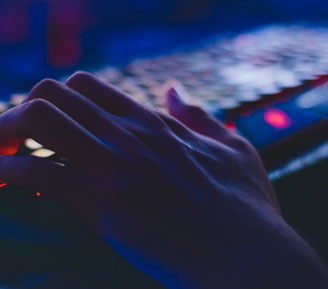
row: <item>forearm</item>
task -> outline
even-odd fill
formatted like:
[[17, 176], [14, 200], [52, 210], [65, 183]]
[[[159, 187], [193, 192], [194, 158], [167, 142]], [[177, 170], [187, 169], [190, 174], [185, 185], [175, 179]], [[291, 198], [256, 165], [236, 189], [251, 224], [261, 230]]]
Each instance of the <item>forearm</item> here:
[[296, 288], [299, 289], [305, 289], [312, 288], [321, 289], [328, 288], [328, 273], [323, 263], [312, 248], [286, 224], [284, 224], [284, 235], [277, 239], [273, 238], [272, 243], [268, 243], [269, 247], [267, 255], [263, 257], [263, 267], [259, 269], [258, 273], [254, 272], [254, 284], [252, 281], [250, 287], [245, 287], [245, 288], [288, 289]]
[[[321, 260], [310, 246], [289, 226], [285, 222], [280, 216], [269, 217], [269, 223], [265, 222], [249, 228], [249, 233], [236, 240], [239, 246], [231, 243], [231, 250], [227, 247], [224, 254], [220, 254], [224, 262], [218, 258], [217, 262], [218, 266], [214, 267], [213, 258], [207, 265], [205, 259], [201, 261], [201, 265], [190, 274], [191, 278], [182, 288], [195, 289], [211, 289], [215, 288], [234, 289], [291, 289], [328, 288], [328, 274]], [[214, 256], [219, 246], [212, 249]], [[211, 251], [208, 247], [206, 251]]]

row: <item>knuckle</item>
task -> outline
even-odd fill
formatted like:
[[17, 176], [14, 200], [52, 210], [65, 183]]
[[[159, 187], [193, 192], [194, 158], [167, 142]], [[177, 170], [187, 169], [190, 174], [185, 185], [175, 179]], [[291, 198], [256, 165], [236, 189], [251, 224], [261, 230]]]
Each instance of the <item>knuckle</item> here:
[[33, 99], [22, 106], [22, 115], [21, 113], [22, 120], [25, 124], [26, 122], [29, 124], [34, 123], [34, 122], [39, 120], [43, 114], [50, 110], [50, 103], [47, 101], [43, 99]]
[[89, 73], [82, 71], [76, 71], [72, 76], [71, 75], [67, 81], [67, 85], [79, 85], [80, 83], [84, 83], [86, 81], [90, 80], [91, 76]]
[[147, 124], [147, 126], [151, 131], [155, 130], [155, 132], [160, 132], [166, 127], [165, 123], [157, 111], [150, 108], [150, 109], [145, 110], [143, 115], [142, 117], [143, 121]]
[[45, 110], [49, 108], [50, 104], [47, 100], [41, 99], [35, 99], [26, 104], [26, 110], [24, 111], [34, 113], [38, 113]]
[[169, 115], [163, 114], [165, 113], [160, 113], [159, 115], [164, 122], [169, 128], [170, 129], [174, 132], [179, 132], [185, 129], [185, 127], [179, 122], [175, 119]]
[[38, 97], [40, 97], [45, 94], [47, 94], [51, 91], [59, 87], [60, 84], [56, 81], [52, 79], [44, 79], [35, 86], [32, 91], [32, 94]]

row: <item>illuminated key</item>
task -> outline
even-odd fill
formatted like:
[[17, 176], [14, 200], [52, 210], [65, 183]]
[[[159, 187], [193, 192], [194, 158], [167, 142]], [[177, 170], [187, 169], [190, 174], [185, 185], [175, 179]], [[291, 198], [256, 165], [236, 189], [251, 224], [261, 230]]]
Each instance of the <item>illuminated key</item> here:
[[30, 149], [33, 150], [41, 149], [43, 146], [32, 139], [27, 139], [25, 142], [25, 146]]
[[221, 109], [225, 109], [226, 110], [238, 108], [240, 105], [240, 104], [236, 99], [232, 98], [225, 98], [219, 101], [219, 106]]
[[3, 102], [0, 102], [0, 113], [2, 113], [6, 111], [7, 109], [8, 111], [8, 107], [9, 108], [7, 103]]
[[10, 104], [14, 106], [20, 105], [27, 96], [28, 95], [20, 93], [18, 94], [14, 94], [12, 95], [10, 100]]
[[52, 151], [47, 149], [39, 149], [35, 151], [30, 155], [42, 158], [47, 158], [52, 156], [56, 153]]
[[54, 162], [54, 164], [64, 167], [65, 167], [65, 164], [58, 162]]

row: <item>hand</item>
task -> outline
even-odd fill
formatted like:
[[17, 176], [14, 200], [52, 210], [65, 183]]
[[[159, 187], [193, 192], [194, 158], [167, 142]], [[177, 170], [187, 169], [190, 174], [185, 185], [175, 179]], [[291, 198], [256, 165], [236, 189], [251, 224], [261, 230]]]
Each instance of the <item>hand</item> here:
[[[142, 270], [171, 288], [283, 288], [324, 288], [324, 275], [322, 267], [316, 256], [306, 244], [281, 218], [278, 204], [259, 157], [254, 148], [244, 139], [229, 130], [199, 108], [185, 104], [174, 89], [170, 89], [167, 96], [168, 108], [173, 117], [164, 114], [137, 102], [116, 88], [87, 73], [76, 73], [64, 84], [51, 80], [45, 80], [34, 87], [25, 102], [0, 116], [0, 143], [30, 137], [68, 160], [69, 166], [63, 167], [46, 160], [28, 156], [1, 156], [0, 161], [0, 178], [19, 187], [39, 191], [67, 207], [92, 229], [100, 234], [119, 252]], [[299, 277], [300, 270], [306, 270], [307, 274], [298, 284], [293, 277]], [[277, 266], [283, 268], [277, 273]]]

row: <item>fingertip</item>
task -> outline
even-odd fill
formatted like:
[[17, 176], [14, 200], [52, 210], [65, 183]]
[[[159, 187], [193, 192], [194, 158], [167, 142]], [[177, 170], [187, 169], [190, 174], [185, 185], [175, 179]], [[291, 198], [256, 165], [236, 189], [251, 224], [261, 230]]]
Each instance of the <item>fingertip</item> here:
[[41, 98], [42, 98], [42, 96], [48, 95], [52, 92], [57, 90], [60, 87], [62, 87], [62, 84], [58, 81], [50, 78], [46, 78], [36, 83], [38, 84], [35, 84], [29, 93], [26, 97], [21, 104], [24, 104], [34, 99]]
[[172, 87], [168, 89], [167, 93], [167, 97], [168, 101], [174, 102], [180, 104], [184, 103], [183, 102], [182, 98], [181, 97], [177, 91], [177, 89], [173, 87]]
[[184, 107], [185, 103], [178, 92], [176, 88], [172, 87], [168, 89], [166, 96], [166, 105], [171, 115], [175, 115]]

